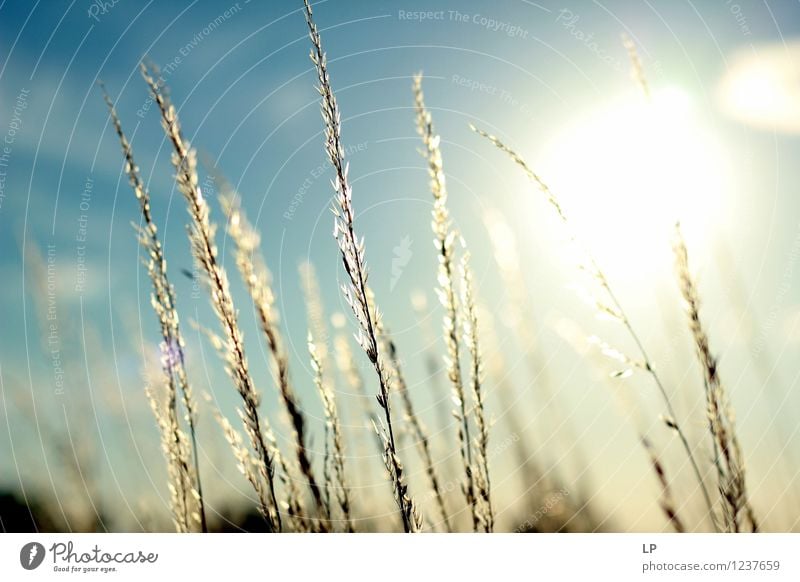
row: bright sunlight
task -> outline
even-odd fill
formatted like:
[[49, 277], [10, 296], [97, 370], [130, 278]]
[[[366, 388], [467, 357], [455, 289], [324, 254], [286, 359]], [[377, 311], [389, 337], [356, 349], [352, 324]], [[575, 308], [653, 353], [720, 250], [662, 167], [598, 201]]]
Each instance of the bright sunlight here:
[[595, 249], [599, 260], [608, 267], [637, 264], [637, 269], [619, 269], [623, 274], [635, 280], [642, 280], [669, 265], [670, 233], [676, 221], [682, 221], [684, 230], [695, 245], [708, 246], [710, 233], [707, 229], [709, 220], [723, 200], [728, 172], [724, 151], [698, 113], [690, 95], [676, 87], [654, 92], [650, 103], [638, 94], [630, 94], [578, 117], [547, 145], [541, 165], [542, 176], [564, 203], [587, 243]]

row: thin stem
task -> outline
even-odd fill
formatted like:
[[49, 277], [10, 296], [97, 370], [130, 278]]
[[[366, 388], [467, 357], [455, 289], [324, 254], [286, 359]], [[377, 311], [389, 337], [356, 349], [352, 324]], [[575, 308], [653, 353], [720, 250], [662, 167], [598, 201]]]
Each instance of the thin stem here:
[[640, 352], [646, 370], [655, 382], [671, 420], [672, 427], [678, 435], [689, 460], [696, 478], [700, 486], [703, 497], [709, 511], [708, 515], [716, 531], [720, 531], [713, 510], [713, 503], [694, 455], [683, 428], [678, 423], [676, 413], [671, 400], [659, 376], [655, 370], [644, 346], [624, 312], [621, 305], [606, 281], [604, 287], [614, 305], [623, 315], [623, 324]]
[[616, 311], [615, 316], [621, 321], [636, 345], [644, 362], [645, 369], [655, 381], [670, 416], [668, 424], [678, 434], [689, 459], [701, 490], [708, 509], [708, 514], [714, 528], [718, 533], [719, 529], [714, 515], [713, 504], [699, 468], [684, 431], [678, 422], [675, 412], [668, 394], [653, 366], [644, 346], [625, 313], [624, 309], [611, 288], [606, 277], [598, 265], [591, 252], [581, 242], [577, 235], [572, 229], [572, 225], [559, 201], [546, 184], [528, 165], [522, 157], [496, 137], [471, 125], [471, 129], [481, 136], [487, 139], [494, 145], [509, 156], [526, 174], [545, 196], [568, 231], [571, 240], [579, 245], [584, 255], [589, 261], [592, 273], [606, 292]]
[[384, 335], [390, 359], [397, 378], [398, 390], [406, 412], [406, 419], [410, 424], [422, 458], [446, 531], [452, 533], [452, 528], [446, 507], [442, 490], [435, 468], [427, 431], [415, 411], [401, 367], [400, 359], [394, 342], [384, 330]]

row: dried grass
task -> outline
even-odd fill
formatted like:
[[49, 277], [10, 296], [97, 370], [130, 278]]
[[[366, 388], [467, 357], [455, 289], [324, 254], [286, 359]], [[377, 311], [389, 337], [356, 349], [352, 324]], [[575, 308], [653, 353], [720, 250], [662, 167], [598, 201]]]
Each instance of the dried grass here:
[[700, 300], [696, 285], [689, 269], [688, 252], [679, 227], [676, 226], [674, 249], [676, 271], [698, 360], [703, 370], [709, 432], [712, 439], [715, 466], [717, 470], [718, 488], [722, 498], [722, 521], [726, 531], [737, 533], [748, 527], [751, 532], [757, 532], [759, 527], [747, 495], [744, 460], [735, 427], [733, 410], [728, 401], [720, 379], [717, 359], [711, 352], [708, 336], [700, 318]]
[[301, 472], [308, 484], [317, 509], [323, 520], [319, 525], [324, 529], [330, 517], [327, 506], [323, 501], [322, 490], [317, 481], [307, 447], [307, 423], [303, 409], [290, 380], [289, 363], [280, 329], [278, 312], [275, 306], [275, 295], [271, 286], [271, 277], [260, 249], [260, 235], [250, 223], [240, 206], [236, 192], [226, 183], [220, 180], [220, 202], [227, 221], [227, 231], [234, 243], [236, 264], [255, 307], [259, 323], [267, 343], [274, 380], [291, 423], [294, 436], [296, 457]]
[[662, 494], [659, 504], [663, 512], [674, 529], [678, 533], [682, 533], [686, 531], [682, 521], [678, 515], [670, 483], [663, 465], [657, 454], [653, 445], [646, 437], [640, 435], [640, 442], [648, 455], [651, 466], [658, 480]]
[[173, 147], [172, 162], [175, 169], [177, 186], [186, 201], [190, 218], [189, 237], [194, 258], [204, 276], [210, 292], [211, 303], [223, 330], [224, 359], [227, 371], [242, 400], [243, 408], [240, 412], [248, 437], [254, 449], [258, 465], [258, 474], [269, 490], [271, 502], [268, 507], [262, 507], [265, 519], [271, 528], [279, 532], [283, 527], [274, 482], [274, 456], [262, 430], [262, 420], [259, 412], [260, 396], [255, 389], [250, 373], [243, 342], [243, 335], [238, 325], [237, 316], [224, 267], [218, 261], [215, 240], [216, 226], [211, 223], [209, 216], [210, 209], [199, 185], [197, 170], [196, 152], [184, 138], [175, 107], [171, 104], [161, 82], [157, 81], [157, 72], [143, 63], [141, 67], [142, 74], [161, 113], [162, 126]]
[[453, 414], [458, 424], [458, 435], [462, 462], [465, 475], [465, 483], [462, 487], [466, 502], [472, 512], [473, 528], [476, 532], [480, 522], [479, 500], [476, 494], [469, 415], [460, 360], [461, 356], [459, 333], [460, 311], [455, 283], [456, 269], [454, 245], [457, 233], [452, 229], [447, 202], [447, 190], [440, 146], [441, 137], [434, 131], [431, 114], [425, 106], [421, 73], [414, 77], [414, 90], [417, 129], [422, 139], [424, 147], [423, 154], [428, 164], [431, 191], [434, 201], [431, 226], [434, 233], [439, 265], [438, 269], [436, 293], [445, 311], [443, 319], [443, 333], [447, 349], [446, 365], [453, 392], [453, 400], [456, 405]]
[[478, 329], [478, 319], [473, 287], [473, 278], [469, 264], [470, 256], [466, 250], [460, 262], [460, 268], [462, 280], [462, 303], [464, 307], [463, 329], [464, 337], [470, 356], [470, 376], [474, 406], [473, 413], [478, 434], [475, 439], [476, 468], [474, 472], [476, 491], [481, 501], [480, 518], [485, 531], [491, 533], [494, 527], [494, 513], [491, 498], [491, 487], [489, 471], [489, 423], [486, 417], [485, 405], [482, 384], [484, 376]]
[[[335, 396], [329, 385], [325, 382], [324, 371], [322, 367], [322, 361], [319, 357], [318, 344], [315, 343], [313, 334], [309, 331], [308, 338], [308, 348], [312, 366], [315, 376], [315, 383], [323, 401], [327, 428], [333, 447], [332, 463], [335, 482], [328, 490], [333, 489], [341, 513], [345, 531], [349, 533], [355, 532], [351, 514], [350, 495], [346, 477], [344, 460], [345, 456], [343, 432], [336, 405]], [[329, 445], [326, 438], [326, 447]]]
[[[126, 137], [112, 100], [101, 83], [101, 89], [123, 152], [126, 173], [139, 205], [144, 225], [137, 227], [140, 242], [147, 255], [145, 265], [153, 287], [150, 303], [158, 318], [161, 332], [161, 362], [165, 385], [162, 397], [156, 389], [147, 388], [148, 399], [161, 431], [162, 447], [167, 458], [174, 520], [178, 531], [191, 531], [196, 523], [204, 533], [207, 526], [199, 467], [196, 433], [197, 411], [185, 367], [184, 340], [181, 332], [174, 288], [168, 278], [166, 260], [151, 211], [149, 193], [141, 177], [133, 155], [132, 147]], [[180, 427], [177, 401], [179, 392], [182, 400], [190, 441]]]
[[311, 58], [317, 72], [322, 114], [325, 125], [325, 147], [329, 160], [335, 171], [333, 185], [336, 195], [336, 202], [332, 210], [334, 214], [334, 236], [338, 243], [350, 285], [343, 285], [342, 292], [358, 323], [358, 341], [374, 368], [379, 384], [378, 404], [383, 412], [385, 425], [379, 431], [384, 444], [384, 462], [395, 490], [395, 495], [405, 532], [417, 532], [421, 526], [421, 519], [410, 496], [397, 450], [390, 406], [391, 378], [384, 364], [374, 321], [381, 319], [377, 309], [373, 312], [369, 303], [367, 291], [367, 271], [365, 261], [365, 245], [363, 239], [359, 240], [355, 231], [351, 188], [341, 140], [341, 122], [337, 101], [331, 85], [321, 38], [314, 22], [310, 4], [304, 0], [306, 18], [312, 43]]
[[419, 416], [415, 411], [405, 378], [396, 344], [388, 331], [379, 324], [378, 329], [380, 337], [388, 354], [398, 392], [400, 394], [405, 414], [404, 419], [411, 429], [411, 433], [420, 454], [442, 521], [445, 531], [451, 532], [452, 528], [439, 477], [435, 468], [427, 429]]
[[[363, 414], [372, 424], [404, 532], [418, 532], [424, 523], [411, 495], [395, 437], [404, 434], [413, 438], [425, 470], [424, 479], [441, 517], [440, 527], [448, 532], [456, 529], [446, 503], [447, 486], [460, 482], [474, 531], [494, 532], [496, 518], [490, 470], [490, 432], [484, 365], [489, 369], [505, 409], [504, 422], [512, 434], [503, 447], [512, 447], [523, 474], [525, 494], [539, 501], [557, 490], [556, 513], [570, 505], [567, 515], [546, 516], [550, 528], [565, 529], [583, 512], [586, 496], [572, 501], [561, 479], [538, 467], [509, 394], [509, 369], [502, 346], [498, 348], [492, 313], [480, 310], [465, 241], [461, 252], [454, 245], [459, 236], [451, 221], [440, 140], [425, 102], [421, 74], [414, 77], [415, 114], [433, 195], [432, 228], [438, 263], [435, 290], [444, 312], [442, 330], [446, 353], [444, 360], [455, 409], [458, 436], [446, 444], [460, 450], [451, 457], [459, 466], [448, 477], [434, 462], [434, 443], [411, 397], [399, 351], [383, 320], [368, 280], [364, 238], [358, 238], [338, 105], [321, 40], [308, 0], [303, 0], [324, 123], [325, 152], [334, 172], [334, 234], [347, 278], [341, 290], [357, 324], [355, 337], [377, 379], [377, 409], [371, 406]], [[260, 250], [260, 234], [247, 220], [235, 190], [214, 171], [238, 270], [255, 307], [256, 316], [267, 343], [270, 368], [293, 432], [293, 457], [289, 460], [281, 454], [267, 416], [260, 413], [260, 396], [248, 367], [243, 337], [225, 269], [217, 255], [216, 228], [199, 184], [195, 151], [182, 135], [178, 115], [155, 68], [143, 63], [141, 72], [159, 109], [162, 126], [171, 145], [177, 186], [188, 207], [191, 252], [209, 292], [220, 334], [190, 321], [206, 336], [221, 358], [241, 400], [239, 414], [246, 438], [216, 408], [212, 410], [242, 474], [255, 492], [255, 501], [271, 531], [355, 531], [354, 490], [350, 485], [367, 465], [346, 462], [345, 424], [341, 419], [320, 285], [311, 263], [299, 266], [309, 328], [307, 343], [314, 383], [325, 410], [322, 484], [317, 480], [309, 443], [313, 428], [295, 392], [269, 271]], [[747, 493], [744, 458], [735, 429], [734, 420], [701, 319], [699, 293], [690, 273], [686, 246], [678, 230], [674, 247], [676, 270], [698, 359], [703, 370], [708, 425], [719, 494], [713, 503], [694, 453], [666, 389], [634, 327], [590, 250], [583, 245], [559, 200], [523, 158], [496, 137], [472, 127], [512, 159], [544, 195], [582, 255], [581, 269], [593, 279], [593, 307], [621, 325], [637, 352], [635, 358], [595, 337], [593, 348], [622, 366], [610, 376], [619, 380], [643, 370], [657, 386], [665, 411], [662, 422], [678, 436], [701, 490], [714, 528], [730, 532], [760, 531]], [[151, 302], [159, 322], [162, 341], [159, 380], [145, 389], [158, 425], [167, 466], [173, 520], [178, 531], [207, 531], [196, 440], [197, 409], [185, 369], [184, 346], [173, 289], [145, 187], [110, 96], [103, 94], [123, 150], [125, 169], [143, 216], [138, 231], [153, 289]], [[539, 379], [542, 365], [536, 358], [538, 348], [519, 256], [512, 242], [497, 239], [497, 223], [489, 216], [487, 222], [503, 285], [510, 298], [510, 327], [515, 327], [531, 374]], [[662, 455], [639, 427], [640, 441], [660, 488], [659, 507], [676, 533], [686, 531]], [[367, 396], [365, 380], [342, 329], [346, 318], [338, 313], [333, 350], [343, 384], [354, 393]], [[635, 44], [625, 36], [623, 42], [632, 62], [632, 76], [648, 100], [651, 94]], [[297, 484], [306, 481], [314, 506], [308, 509]], [[542, 430], [546, 435], [564, 424], [558, 413]], [[404, 415], [397, 418], [391, 403], [399, 395]], [[439, 365], [428, 357], [425, 362], [432, 377], [438, 372]], [[539, 530], [539, 510], [524, 529]], [[544, 514], [556, 505], [542, 504]], [[588, 517], [586, 529], [596, 524]]]

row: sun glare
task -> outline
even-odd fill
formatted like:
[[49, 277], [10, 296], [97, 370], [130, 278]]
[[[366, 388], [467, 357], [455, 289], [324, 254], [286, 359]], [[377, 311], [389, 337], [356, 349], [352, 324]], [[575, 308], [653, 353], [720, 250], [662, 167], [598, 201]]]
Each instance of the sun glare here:
[[676, 221], [681, 221], [692, 243], [707, 246], [711, 223], [718, 217], [727, 173], [722, 149], [696, 112], [689, 94], [677, 89], [667, 89], [655, 93], [649, 103], [639, 95], [618, 99], [577, 119], [547, 144], [540, 165], [542, 175], [567, 208], [578, 231], [603, 265], [635, 280], [670, 265], [669, 260], [671, 230]]
[[733, 56], [728, 70], [719, 87], [719, 96], [722, 109], [727, 113], [742, 122], [764, 129], [800, 133], [800, 91], [799, 87], [800, 75], [796, 66], [796, 61], [800, 51], [800, 43], [791, 43], [786, 46], [781, 45], [760, 47], [758, 52], [741, 52]]

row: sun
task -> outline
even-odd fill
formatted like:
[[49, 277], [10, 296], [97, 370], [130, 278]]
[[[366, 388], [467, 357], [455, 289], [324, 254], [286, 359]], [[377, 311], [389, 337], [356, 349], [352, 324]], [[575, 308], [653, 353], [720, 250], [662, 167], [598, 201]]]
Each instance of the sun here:
[[624, 274], [626, 278], [643, 279], [669, 265], [670, 237], [675, 223], [681, 221], [686, 236], [696, 245], [709, 246], [713, 223], [720, 217], [729, 171], [723, 148], [698, 112], [688, 92], [673, 88], [656, 92], [648, 102], [639, 94], [619, 98], [579, 116], [545, 145], [539, 164], [541, 175], [565, 206], [577, 231], [604, 267]]

